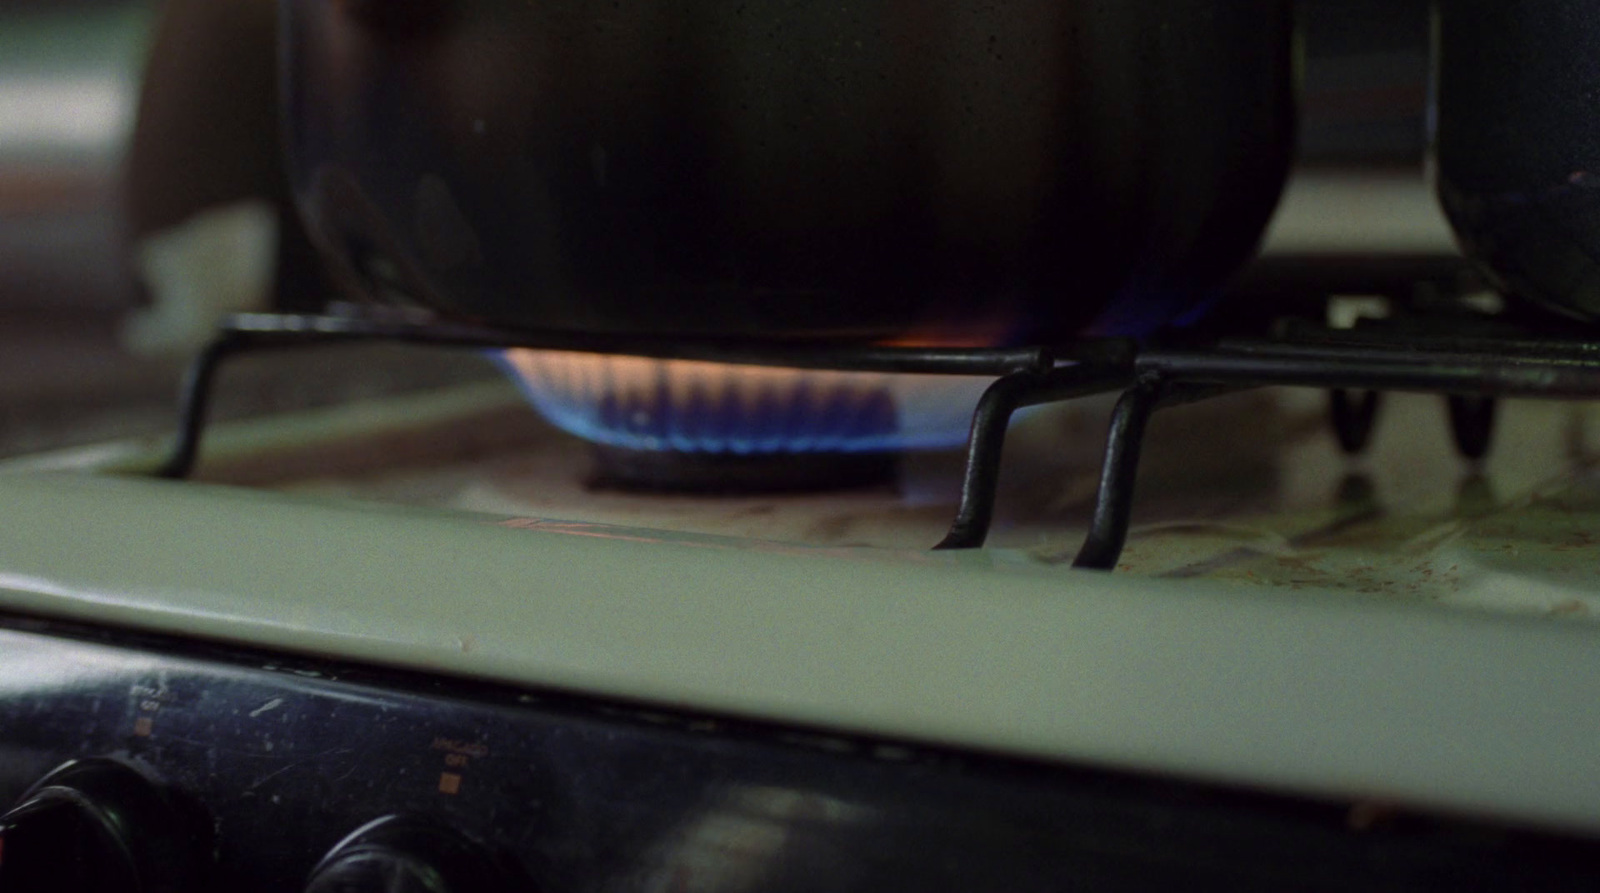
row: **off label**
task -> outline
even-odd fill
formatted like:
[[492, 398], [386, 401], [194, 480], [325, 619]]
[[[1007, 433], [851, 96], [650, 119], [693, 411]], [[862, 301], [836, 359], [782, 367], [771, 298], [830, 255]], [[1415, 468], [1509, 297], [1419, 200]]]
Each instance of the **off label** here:
[[170, 691], [164, 680], [153, 683], [136, 683], [130, 686], [129, 696], [133, 714], [132, 733], [135, 737], [146, 738], [153, 736], [156, 721], [170, 695]]
[[460, 793], [465, 772], [473, 761], [487, 758], [489, 751], [485, 744], [443, 737], [435, 737], [429, 747], [434, 751], [442, 753], [443, 768], [438, 783], [438, 791], [443, 794], [452, 796]]

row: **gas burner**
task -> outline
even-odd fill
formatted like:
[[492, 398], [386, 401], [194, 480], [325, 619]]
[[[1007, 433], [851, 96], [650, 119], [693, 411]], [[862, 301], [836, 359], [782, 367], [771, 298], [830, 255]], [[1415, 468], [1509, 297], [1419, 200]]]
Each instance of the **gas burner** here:
[[[557, 426], [592, 442], [619, 450], [697, 455], [708, 458], [781, 456], [811, 453], [892, 452], [912, 445], [884, 376], [841, 372], [777, 369], [769, 367], [518, 349], [503, 353], [504, 363], [534, 405]], [[952, 447], [964, 439], [966, 412], [958, 412]]]
[[[1600, 344], [1566, 337], [1559, 331], [1482, 318], [1439, 317], [1368, 321], [1348, 330], [1300, 320], [1285, 321], [1269, 338], [1219, 338], [1194, 344], [1144, 345], [1121, 339], [1087, 340], [1054, 348], [924, 348], [870, 345], [733, 344], [707, 340], [672, 341], [515, 330], [349, 311], [329, 316], [250, 314], [233, 317], [190, 369], [183, 396], [180, 437], [161, 476], [187, 477], [197, 457], [212, 380], [219, 363], [237, 352], [383, 338], [424, 345], [499, 350], [521, 348], [750, 365], [771, 369], [993, 377], [973, 413], [960, 506], [947, 536], [936, 549], [981, 548], [992, 522], [1005, 436], [1012, 416], [1021, 408], [1111, 392], [1124, 394], [1113, 412], [1089, 536], [1073, 563], [1077, 568], [1114, 569], [1126, 541], [1145, 426], [1159, 408], [1270, 385], [1333, 390], [1334, 418], [1347, 451], [1360, 452], [1377, 414], [1378, 394], [1391, 390], [1447, 395], [1457, 444], [1468, 457], [1484, 453], [1492, 430], [1496, 397], [1600, 398]], [[664, 479], [652, 460], [616, 453], [612, 467], [618, 478], [636, 485]], [[873, 464], [828, 468], [826, 457], [800, 477], [826, 473], [866, 478]], [[666, 467], [682, 482], [696, 478], [692, 464]], [[1348, 392], [1369, 394], [1353, 404]]]
[[600, 486], [665, 492], [740, 493], [831, 490], [888, 482], [894, 475], [895, 457], [909, 451], [957, 448], [966, 441], [972, 410], [990, 381], [986, 378], [778, 368], [755, 365], [513, 348], [498, 356], [535, 408], [557, 426], [596, 445]]

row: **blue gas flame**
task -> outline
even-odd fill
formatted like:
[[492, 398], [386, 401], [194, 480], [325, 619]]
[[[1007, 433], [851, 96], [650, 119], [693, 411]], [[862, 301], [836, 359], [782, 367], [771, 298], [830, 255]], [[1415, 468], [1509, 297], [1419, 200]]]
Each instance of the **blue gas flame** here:
[[582, 438], [610, 446], [642, 450], [750, 456], [818, 452], [852, 453], [947, 449], [965, 444], [974, 407], [989, 379], [967, 377], [895, 375], [809, 371], [524, 350], [495, 355], [534, 406], [555, 425]]

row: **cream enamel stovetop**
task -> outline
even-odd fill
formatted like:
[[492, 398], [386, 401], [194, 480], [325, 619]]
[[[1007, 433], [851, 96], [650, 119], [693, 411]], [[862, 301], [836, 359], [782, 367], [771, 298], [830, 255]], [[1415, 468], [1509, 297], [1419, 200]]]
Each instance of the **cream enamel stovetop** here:
[[1497, 447], [1481, 470], [1455, 458], [1438, 398], [1394, 397], [1385, 408], [1372, 455], [1352, 461], [1337, 454], [1316, 393], [1260, 392], [1174, 411], [1153, 423], [1131, 541], [1116, 575], [1069, 570], [1097, 475], [1106, 404], [1039, 412], [1017, 423], [991, 548], [967, 554], [929, 552], [953, 514], [959, 460], [944, 454], [907, 459], [901, 486], [813, 496], [714, 498], [643, 496], [586, 488], [587, 450], [532, 418], [508, 385], [489, 384], [214, 428], [195, 483], [147, 480], [161, 444], [118, 443], [10, 461], [0, 476], [0, 609], [494, 681], [850, 733], [1345, 800], [1372, 801], [1590, 833], [1600, 832], [1600, 623], [1600, 410], [1576, 404], [1514, 403], [1504, 406]]

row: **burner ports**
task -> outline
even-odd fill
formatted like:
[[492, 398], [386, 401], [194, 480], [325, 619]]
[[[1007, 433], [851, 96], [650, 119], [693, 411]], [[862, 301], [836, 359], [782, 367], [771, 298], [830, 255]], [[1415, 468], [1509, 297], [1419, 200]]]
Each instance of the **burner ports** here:
[[199, 881], [208, 848], [201, 823], [175, 804], [164, 790], [133, 769], [115, 761], [95, 759], [68, 763], [48, 775], [29, 791], [18, 806], [0, 818], [0, 889], [10, 893], [101, 893], [145, 891], [152, 893], [183, 893], [200, 889]]
[[[510, 874], [490, 854], [461, 835], [434, 822], [421, 818], [390, 816], [375, 821], [357, 830], [334, 848], [313, 871], [306, 893], [460, 893], [511, 893]], [[517, 885], [516, 890], [527, 890], [527, 885]]]

